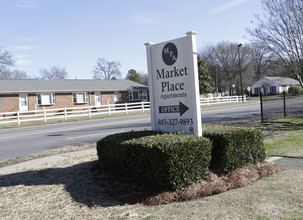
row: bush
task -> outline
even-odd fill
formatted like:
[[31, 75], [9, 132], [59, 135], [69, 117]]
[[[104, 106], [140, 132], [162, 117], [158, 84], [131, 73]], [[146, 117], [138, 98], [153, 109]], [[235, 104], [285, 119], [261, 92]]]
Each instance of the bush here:
[[139, 138], [127, 138], [127, 133], [117, 134], [117, 138], [112, 135], [111, 139], [120, 139], [115, 144], [108, 142], [108, 138], [100, 140], [97, 145], [99, 161], [104, 170], [121, 174], [128, 177], [128, 179], [138, 184], [142, 184], [147, 188], [154, 190], [175, 190], [197, 181], [204, 179], [208, 174], [208, 168], [210, 163], [211, 147], [211, 142], [205, 138], [192, 135], [178, 134], [156, 134], [156, 132], [147, 131], [145, 132], [134, 132], [131, 136], [142, 136]]
[[227, 173], [239, 168], [243, 167], [247, 163], [255, 163], [264, 161], [266, 155], [263, 142], [264, 138], [262, 133], [259, 129], [241, 128], [222, 126], [208, 126], [203, 129], [203, 136], [209, 138], [212, 142], [213, 147], [211, 154], [211, 168], [220, 170]]
[[293, 87], [289, 87], [288, 92], [289, 94], [296, 95], [303, 94], [303, 88], [300, 86], [291, 86]]
[[112, 135], [110, 135], [104, 138], [97, 142], [97, 152], [99, 160], [101, 167], [104, 171], [109, 171], [121, 174], [123, 174], [123, 172], [121, 168], [122, 164], [121, 164], [127, 155], [127, 154], [126, 150], [121, 148], [121, 143], [124, 141], [131, 140], [131, 139], [154, 135], [159, 134], [159, 132], [151, 131], [132, 131], [130, 132], [120, 133]]

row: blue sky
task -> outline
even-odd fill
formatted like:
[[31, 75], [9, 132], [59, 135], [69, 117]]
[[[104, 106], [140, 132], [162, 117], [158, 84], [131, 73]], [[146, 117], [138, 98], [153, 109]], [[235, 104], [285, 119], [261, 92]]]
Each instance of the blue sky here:
[[124, 78], [130, 68], [140, 72], [147, 73], [146, 51], [144, 43], [149, 42], [157, 43], [185, 36], [186, 31], [197, 31], [197, 46], [198, 50], [204, 46], [222, 41], [228, 41], [238, 43], [247, 43], [245, 28], [251, 25], [250, 21], [254, 20], [254, 14], [262, 14], [261, 0], [154, 0], [150, 1], [142, 0], [6, 0], [0, 0], [0, 47], [10, 51], [16, 58], [16, 69], [23, 70], [29, 75], [39, 76], [40, 68], [49, 68], [53, 66], [65, 67], [71, 79], [75, 78], [82, 79], [91, 79], [94, 66], [99, 58], [104, 58], [109, 61], [119, 61], [121, 65], [121, 71]]

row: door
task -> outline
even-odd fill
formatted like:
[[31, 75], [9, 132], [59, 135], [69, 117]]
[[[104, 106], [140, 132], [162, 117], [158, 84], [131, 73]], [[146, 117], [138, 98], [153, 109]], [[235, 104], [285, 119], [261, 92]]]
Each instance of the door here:
[[101, 93], [99, 92], [95, 92], [95, 106], [101, 106]]
[[28, 111], [28, 95], [26, 94], [19, 94], [19, 110], [22, 111]]

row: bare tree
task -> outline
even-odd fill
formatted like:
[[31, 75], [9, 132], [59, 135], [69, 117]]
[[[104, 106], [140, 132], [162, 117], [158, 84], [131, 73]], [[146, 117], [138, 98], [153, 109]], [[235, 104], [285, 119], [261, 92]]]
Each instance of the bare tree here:
[[139, 74], [142, 80], [142, 84], [146, 85], [146, 86], [150, 85], [148, 83], [148, 74], [143, 72], [140, 72]]
[[289, 72], [287, 67], [283, 61], [280, 57], [274, 56], [267, 65], [266, 68], [266, 76], [276, 76], [289, 77]]
[[10, 70], [8, 69], [13, 66], [14, 66], [15, 62], [12, 55], [6, 50], [2, 50], [4, 49], [0, 48], [0, 78], [3, 79], [9, 79], [11, 74]]
[[101, 58], [97, 60], [97, 64], [94, 69], [93, 71], [94, 75], [93, 74], [93, 79], [103, 79], [107, 80], [121, 78], [121, 74], [122, 76], [120, 69], [119, 69], [121, 65], [119, 62], [113, 61], [106, 61], [105, 59]]
[[68, 74], [64, 67], [63, 68], [55, 66], [53, 66], [49, 69], [51, 70], [44, 69], [46, 68], [40, 70], [40, 74], [42, 79], [57, 80], [62, 80], [67, 78], [68, 76]]
[[[219, 43], [218, 43], [214, 50], [214, 53], [218, 63], [222, 68], [223, 72], [221, 75], [228, 85], [230, 92], [231, 92], [233, 86], [232, 85], [237, 83], [237, 87], [241, 86], [240, 85], [239, 68], [238, 48], [238, 44], [226, 42], [221, 42]], [[243, 76], [248, 67], [249, 61], [250, 48], [247, 46], [243, 46], [241, 49], [241, 64], [242, 70]]]
[[13, 70], [11, 73], [10, 78], [13, 79], [27, 79], [32, 77], [29, 77], [25, 71], [21, 70]]
[[215, 82], [216, 90], [218, 92], [226, 91], [226, 90], [228, 87], [224, 80], [223, 79], [223, 70], [216, 56], [215, 51], [216, 47], [211, 45], [208, 45], [204, 47], [204, 48], [200, 50], [199, 54], [203, 61], [204, 60], [205, 60], [205, 64], [208, 69], [208, 70]]
[[256, 16], [258, 23], [256, 28], [252, 30], [250, 28], [248, 31], [255, 41], [260, 43], [281, 58], [279, 59], [284, 62], [288, 69], [291, 77], [297, 79], [303, 88], [302, 76], [303, 78], [303, 4], [303, 0], [262, 0], [263, 9], [265, 10], [264, 17]]
[[270, 84], [266, 83], [263, 83], [261, 86], [263, 89], [265, 97], [270, 91], [269, 88], [270, 90]]
[[268, 71], [268, 67], [270, 63], [273, 59], [273, 55], [272, 54], [268, 49], [269, 48], [264, 47], [260, 44], [256, 43], [252, 43], [251, 46], [251, 65], [253, 65], [254, 77], [257, 81], [258, 80], [267, 75]]

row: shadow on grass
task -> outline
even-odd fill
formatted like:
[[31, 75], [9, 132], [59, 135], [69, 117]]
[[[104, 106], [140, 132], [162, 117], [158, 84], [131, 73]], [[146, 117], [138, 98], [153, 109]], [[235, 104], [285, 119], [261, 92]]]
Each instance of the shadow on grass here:
[[29, 186], [48, 185], [53, 185], [64, 184], [66, 191], [70, 194], [74, 201], [81, 203], [89, 207], [96, 206], [102, 206], [104, 207], [120, 205], [124, 205], [126, 200], [130, 204], [144, 201], [149, 195], [141, 189], [137, 189], [129, 184], [123, 182], [115, 177], [101, 174], [97, 161], [88, 162], [64, 168], [52, 168], [34, 171], [27, 171], [0, 176], [0, 187], [20, 186], [21, 185]]
[[[254, 165], [249, 163], [241, 169], [237, 169], [233, 172], [223, 176], [219, 176], [212, 172], [209, 172], [209, 177], [204, 181], [190, 185], [180, 190], [160, 192], [152, 194], [144, 189], [128, 183], [116, 177], [102, 174], [98, 166], [98, 161], [93, 161], [80, 164], [65, 168], [52, 168], [34, 171], [28, 171], [0, 176], [0, 187], [23, 186], [21, 185], [30, 186], [53, 185], [64, 184], [65, 190], [70, 194], [74, 201], [85, 205], [89, 207], [99, 206], [106, 207], [128, 204], [132, 204], [139, 203], [147, 205], [162, 205], [177, 202], [187, 201], [224, 192], [228, 190], [245, 186], [265, 176], [273, 174], [283, 169], [280, 165], [265, 162], [260, 164]], [[51, 191], [49, 197], [52, 198]], [[36, 193], [33, 189], [33, 193]]]
[[264, 123], [255, 123], [250, 125], [250, 126], [261, 130], [267, 132], [276, 132], [280, 133], [282, 132], [297, 131], [302, 130], [303, 132], [303, 116], [301, 115], [297, 115], [295, 116], [291, 116], [282, 118], [278, 118], [274, 120], [268, 121]]
[[282, 122], [284, 121], [272, 121], [274, 122], [269, 122], [260, 124], [253, 126], [264, 131], [268, 131], [285, 132], [294, 131], [303, 130], [303, 123], [299, 123], [288, 121]]

